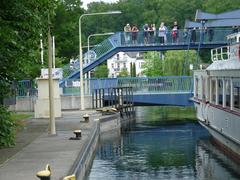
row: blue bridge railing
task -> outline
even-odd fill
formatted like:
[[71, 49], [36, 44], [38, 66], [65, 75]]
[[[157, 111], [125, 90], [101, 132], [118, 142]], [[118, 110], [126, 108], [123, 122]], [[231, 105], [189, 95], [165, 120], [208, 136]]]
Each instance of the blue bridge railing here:
[[[118, 32], [108, 38], [90, 50], [92, 52], [86, 52], [83, 57], [84, 57], [84, 68], [96, 62], [110, 52], [117, 48], [121, 49], [125, 48], [144, 47], [162, 47], [166, 46], [170, 49], [176, 49], [176, 47], [188, 49], [193, 48], [197, 49], [208, 45], [207, 47], [210, 48], [210, 45], [215, 45], [219, 46], [227, 44], [227, 38], [226, 36], [232, 33], [232, 29], [212, 29], [210, 34], [210, 30], [178, 30], [178, 34], [176, 38], [174, 38], [171, 31], [167, 31], [164, 43], [160, 41], [160, 37], [158, 37], [158, 30], [155, 34], [151, 35], [144, 36], [144, 32], [140, 31], [136, 34], [136, 38], [133, 42], [132, 33], [127, 34], [123, 32]], [[72, 65], [69, 64], [63, 67], [63, 81], [71, 79], [73, 74], [79, 73], [79, 62]], [[89, 60], [88, 57], [92, 57]]]
[[[134, 94], [138, 94], [171, 93], [192, 93], [193, 91], [193, 78], [190, 76], [168, 76], [164, 77], [137, 77], [117, 78], [95, 79], [85, 79], [84, 83], [85, 95], [91, 95], [91, 92], [95, 89], [99, 89], [117, 87], [131, 87], [133, 88], [133, 92]], [[78, 81], [74, 80], [68, 80], [66, 84], [67, 85], [63, 87], [63, 94], [66, 95], [78, 95], [79, 97], [79, 79]]]

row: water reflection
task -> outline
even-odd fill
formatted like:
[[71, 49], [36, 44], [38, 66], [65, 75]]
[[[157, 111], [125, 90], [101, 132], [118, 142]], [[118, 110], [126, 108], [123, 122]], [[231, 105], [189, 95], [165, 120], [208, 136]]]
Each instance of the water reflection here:
[[[143, 109], [137, 110], [137, 122], [131, 131], [125, 133], [120, 136], [113, 136], [113, 140], [109, 139], [110, 135], [106, 136], [108, 139], [102, 139], [98, 150], [90, 173], [88, 179], [132, 179], [194, 179], [236, 179], [240, 177], [238, 173], [235, 172], [237, 166], [219, 152], [209, 145], [209, 133], [199, 125], [191, 122], [166, 125], [162, 125], [158, 123], [149, 123], [152, 119], [153, 114], [148, 115], [153, 109], [149, 110], [144, 116]], [[146, 119], [146, 114], [148, 114]]]

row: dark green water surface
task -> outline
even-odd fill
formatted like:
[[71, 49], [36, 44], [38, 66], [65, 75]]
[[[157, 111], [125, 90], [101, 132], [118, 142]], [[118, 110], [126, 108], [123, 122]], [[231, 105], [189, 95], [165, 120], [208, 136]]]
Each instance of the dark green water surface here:
[[90, 171], [87, 179], [92, 180], [98, 179], [121, 180], [130, 180], [185, 179], [229, 180], [240, 179], [240, 166], [229, 159], [210, 142], [211, 138], [207, 131], [196, 122], [193, 109], [189, 108], [163, 107], [138, 107], [136, 110], [136, 122], [129, 126], [130, 130], [126, 131], [119, 135], [113, 133], [105, 134], [102, 138]]

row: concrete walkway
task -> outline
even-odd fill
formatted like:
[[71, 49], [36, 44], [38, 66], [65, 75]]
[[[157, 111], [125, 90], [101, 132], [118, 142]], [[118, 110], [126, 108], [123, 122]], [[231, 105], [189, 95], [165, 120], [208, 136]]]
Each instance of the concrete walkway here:
[[[39, 171], [45, 168], [46, 164], [50, 164], [52, 170], [52, 174], [51, 179], [60, 179], [68, 174], [69, 171], [73, 165], [79, 154], [83, 145], [89, 138], [90, 133], [94, 127], [94, 119], [99, 118], [100, 114], [93, 111], [78, 111], [74, 112], [63, 112], [63, 117], [56, 120], [57, 136], [49, 136], [46, 130], [49, 122], [45, 119], [34, 119], [30, 120], [30, 125], [28, 131], [22, 135], [20, 142], [22, 148], [15, 149], [12, 153], [8, 153], [6, 148], [4, 153], [9, 156], [13, 155], [11, 158], [4, 162], [0, 166], [0, 179], [7, 180], [27, 180], [38, 179], [35, 174]], [[69, 138], [74, 136], [73, 131], [77, 129], [82, 129], [82, 140], [69, 140]], [[83, 114], [87, 114], [86, 113], [90, 114], [90, 122], [88, 123], [81, 122]], [[4, 156], [4, 154], [0, 151], [1, 155], [0, 156]], [[17, 153], [14, 155], [12, 154]]]

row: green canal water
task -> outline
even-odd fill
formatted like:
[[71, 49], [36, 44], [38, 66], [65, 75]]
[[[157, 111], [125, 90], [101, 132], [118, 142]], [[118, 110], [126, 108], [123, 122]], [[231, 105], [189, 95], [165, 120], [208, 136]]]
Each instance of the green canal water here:
[[122, 132], [121, 135], [112, 133], [106, 134], [102, 137], [91, 168], [88, 175], [87, 180], [94, 180], [99, 179], [108, 180], [136, 180], [179, 179], [186, 179], [229, 180], [240, 179], [240, 166], [228, 158], [211, 143], [211, 138], [207, 131], [197, 123], [193, 108], [171, 107], [136, 107], [136, 122], [130, 125], [129, 130]]

